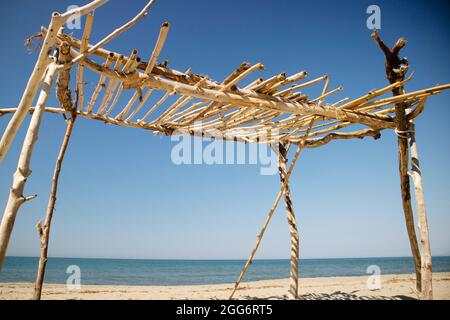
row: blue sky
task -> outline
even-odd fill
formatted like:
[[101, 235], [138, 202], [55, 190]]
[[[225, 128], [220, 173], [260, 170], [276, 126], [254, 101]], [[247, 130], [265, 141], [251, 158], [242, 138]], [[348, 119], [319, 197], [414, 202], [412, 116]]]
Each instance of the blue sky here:
[[[80, 257], [226, 259], [247, 258], [279, 188], [278, 176], [261, 176], [257, 165], [174, 165], [170, 158], [173, 142], [168, 138], [155, 137], [148, 131], [113, 126], [84, 119], [78, 119], [63, 167], [51, 236], [49, 256]], [[373, 42], [366, 26], [366, 8], [373, 3], [381, 7], [382, 36], [390, 45], [401, 35], [410, 41], [402, 53], [408, 57], [415, 76], [405, 89], [410, 91], [450, 82], [449, 58], [450, 10], [448, 1], [203, 1], [157, 0], [146, 19], [106, 47], [125, 53], [137, 48], [142, 58], [148, 59], [162, 23], [167, 20], [172, 24], [161, 58], [169, 58], [171, 67], [182, 70], [192, 67], [194, 71], [221, 80], [243, 61], [262, 62], [267, 68], [257, 76], [267, 77], [283, 71], [290, 74], [307, 69], [311, 79], [326, 73], [331, 77], [331, 88], [343, 84], [345, 91], [329, 101], [336, 101], [346, 96], [356, 97], [386, 85], [382, 54]], [[322, 148], [304, 151], [291, 178], [291, 190], [300, 232], [300, 251], [303, 258], [390, 256], [409, 256], [410, 252], [401, 205], [397, 161], [396, 136], [391, 132], [383, 132], [381, 140], [336, 141]], [[449, 92], [430, 98], [423, 114], [416, 122], [429, 220], [432, 250], [434, 255], [450, 255], [450, 177], [448, 166], [450, 161], [448, 123], [450, 114]], [[48, 22], [52, 10], [62, 11], [78, 1], [0, 1], [0, 35], [3, 41], [0, 107], [17, 106], [38, 53], [30, 54], [23, 47], [24, 40]], [[61, 116], [46, 114], [31, 164], [33, 173], [27, 184], [27, 194], [37, 193], [39, 197], [23, 206], [17, 219], [8, 254], [37, 256], [39, 243], [35, 224], [44, 217], [54, 164], [66, 128]], [[97, 41], [136, 14], [146, 2], [112, 0], [96, 13], [92, 41]], [[289, 258], [289, 232], [282, 203], [268, 229], [257, 258]], [[0, 203], [3, 209], [29, 118], [28, 116], [0, 169]], [[9, 117], [0, 117], [0, 133], [4, 130]], [[95, 83], [89, 83], [86, 90], [91, 90]], [[53, 94], [49, 105], [56, 104]]]

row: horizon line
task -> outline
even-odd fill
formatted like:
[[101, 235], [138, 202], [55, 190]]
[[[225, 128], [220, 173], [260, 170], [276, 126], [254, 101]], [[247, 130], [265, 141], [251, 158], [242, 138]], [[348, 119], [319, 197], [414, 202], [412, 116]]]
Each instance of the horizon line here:
[[[49, 257], [49, 259], [55, 258], [58, 259], [76, 259], [109, 260], [150, 260], [159, 261], [163, 260], [174, 261], [245, 261], [249, 258], [224, 258], [220, 259], [202, 258], [141, 258], [122, 258], [100, 257], [74, 257], [54, 256]], [[409, 258], [413, 259], [412, 256], [367, 256], [365, 257], [338, 257], [316, 258], [302, 258], [298, 261], [305, 260], [326, 260], [349, 259], [369, 259], [392, 258]], [[39, 256], [13, 255], [9, 255], [5, 258], [34, 258], [39, 259]], [[258, 260], [290, 260], [290, 258], [260, 258], [256, 259], [253, 259], [253, 261]], [[432, 258], [439, 257], [450, 257], [450, 254], [439, 254], [435, 255], [432, 255]]]

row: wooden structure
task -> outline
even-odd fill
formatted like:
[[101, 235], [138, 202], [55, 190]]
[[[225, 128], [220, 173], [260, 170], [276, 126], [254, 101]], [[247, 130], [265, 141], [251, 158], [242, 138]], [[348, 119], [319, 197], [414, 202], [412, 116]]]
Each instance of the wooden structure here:
[[[423, 110], [428, 97], [450, 88], [449, 84], [406, 93], [403, 86], [412, 78], [404, 79], [408, 66], [406, 60], [397, 57], [405, 42], [401, 38], [391, 51], [374, 32], [373, 37], [386, 54], [386, 69], [389, 85], [352, 100], [347, 98], [334, 103], [326, 103], [326, 99], [343, 88], [329, 89], [329, 78], [325, 75], [308, 81], [306, 70], [290, 75], [280, 73], [266, 79], [257, 77], [248, 85], [240, 86], [241, 82], [265, 67], [260, 62], [254, 65], [244, 62], [220, 83], [191, 71], [181, 72], [157, 62], [171, 25], [166, 22], [161, 27], [158, 39], [147, 61], [141, 60], [136, 49], [129, 56], [105, 49], [105, 44], [130, 28], [148, 12], [154, 0], [148, 2], [138, 15], [94, 45], [89, 42], [95, 11], [108, 0], [96, 0], [84, 6], [63, 14], [53, 13], [48, 29], [43, 27], [37, 37], [42, 37], [43, 43], [36, 64], [17, 108], [0, 109], [0, 116], [13, 114], [0, 140], [0, 162], [5, 157], [19, 127], [28, 113], [32, 114], [0, 227], [0, 267], [3, 263], [16, 216], [21, 205], [35, 197], [23, 195], [25, 185], [31, 173], [30, 160], [44, 112], [68, 115], [67, 129], [55, 168], [51, 192], [44, 225], [38, 224], [41, 248], [34, 298], [40, 299], [44, 276], [52, 215], [56, 199], [59, 174], [64, 156], [76, 118], [81, 117], [116, 125], [155, 131], [167, 135], [180, 130], [186, 135], [205, 136], [212, 130], [220, 133], [220, 139], [250, 143], [269, 143], [279, 155], [280, 190], [258, 237], [257, 242], [232, 291], [231, 298], [252, 261], [272, 216], [280, 200], [284, 197], [291, 241], [291, 274], [290, 293], [294, 299], [298, 296], [299, 235], [289, 189], [289, 178], [302, 149], [319, 147], [334, 140], [370, 137], [378, 139], [382, 130], [394, 130], [398, 137], [402, 199], [407, 228], [416, 270], [417, 288], [420, 298], [432, 299], [431, 255], [416, 141], [414, 137], [414, 120]], [[64, 33], [63, 26], [74, 14], [86, 17], [82, 40]], [[409, 175], [413, 178], [417, 203], [417, 213], [420, 226], [420, 241], [417, 240], [410, 194]], [[100, 77], [92, 96], [85, 95], [83, 78], [85, 72], [94, 72]], [[55, 108], [48, 107], [46, 102], [56, 77], [56, 93], [60, 106]], [[323, 85], [322, 93], [317, 97], [310, 97], [303, 91], [314, 85]], [[119, 98], [126, 89], [134, 93], [126, 104], [120, 105]], [[158, 91], [163, 92], [162, 96], [154, 106], [147, 103], [150, 96]], [[289, 165], [286, 152], [293, 147], [297, 149]], [[75, 76], [76, 88], [69, 88], [71, 76]], [[36, 106], [30, 105], [40, 89]], [[166, 102], [173, 96], [177, 98], [173, 104]], [[411, 156], [412, 170], [408, 169]], [[48, 56], [55, 48], [56, 54]], [[392, 91], [394, 96], [386, 97]]]

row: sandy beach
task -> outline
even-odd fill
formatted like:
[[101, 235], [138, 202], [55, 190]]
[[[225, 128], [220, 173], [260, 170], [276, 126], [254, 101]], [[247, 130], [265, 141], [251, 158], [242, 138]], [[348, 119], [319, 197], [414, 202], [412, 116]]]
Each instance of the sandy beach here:
[[[232, 284], [202, 285], [178, 286], [140, 286], [82, 285], [80, 289], [68, 289], [64, 284], [45, 284], [42, 299], [57, 299], [61, 300], [72, 299], [128, 299], [139, 300], [143, 299], [150, 300], [191, 299], [227, 299], [231, 291]], [[346, 277], [308, 278], [300, 279], [299, 286], [300, 299], [309, 300], [324, 299], [343, 300], [392, 299], [396, 300], [413, 299], [417, 298], [414, 288], [414, 275], [381, 275], [381, 289], [372, 291], [367, 288], [368, 276]], [[287, 294], [289, 282], [288, 278], [279, 280], [268, 280], [243, 283], [235, 295], [236, 299], [289, 299]], [[30, 299], [33, 289], [33, 283], [0, 283], [0, 299]], [[433, 273], [433, 290], [435, 299], [441, 299], [450, 300], [450, 273]]]

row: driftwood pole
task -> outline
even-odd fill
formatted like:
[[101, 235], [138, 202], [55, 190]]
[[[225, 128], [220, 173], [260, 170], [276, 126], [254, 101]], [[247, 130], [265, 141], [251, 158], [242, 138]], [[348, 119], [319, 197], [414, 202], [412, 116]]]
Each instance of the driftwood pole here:
[[414, 186], [416, 206], [418, 219], [418, 223], [420, 235], [421, 253], [421, 265], [422, 281], [420, 299], [429, 300], [433, 299], [432, 286], [432, 260], [429, 236], [424, 193], [422, 183], [422, 177], [420, 168], [419, 155], [415, 135], [415, 123], [411, 120], [409, 128], [409, 138], [411, 161], [412, 168], [409, 173], [412, 178]]
[[[281, 199], [281, 197], [284, 193], [285, 189], [288, 185], [289, 179], [292, 173], [296, 163], [306, 143], [308, 137], [315, 122], [315, 117], [310, 123], [305, 135], [297, 146], [296, 152], [292, 160], [289, 168], [281, 183], [281, 188], [277, 195], [274, 203], [267, 216], [262, 228], [257, 238], [257, 240], [249, 258], [241, 271], [240, 275], [236, 281], [234, 286], [232, 292], [229, 297], [230, 301], [232, 299], [244, 275], [248, 268], [252, 263], [263, 237], [269, 223]], [[273, 145], [271, 145], [274, 151], [279, 155], [279, 151]]]
[[[109, 0], [95, 0], [83, 6], [66, 12], [62, 14], [55, 12], [52, 16], [51, 21], [48, 27], [39, 56], [28, 82], [18, 106], [17, 110], [9, 122], [0, 140], [0, 164], [7, 153], [20, 125], [23, 121], [27, 112], [31, 106], [48, 64], [48, 54], [53, 46], [56, 42], [57, 34], [59, 30], [64, 24], [69, 19], [76, 15], [80, 17], [94, 10], [107, 2]], [[1, 264], [2, 256], [0, 258], [0, 266]]]
[[[401, 184], [402, 201], [410, 243], [414, 260], [416, 273], [416, 288], [421, 299], [432, 299], [431, 267], [431, 256], [429, 242], [428, 231], [420, 171], [418, 165], [418, 159], [416, 143], [414, 135], [411, 130], [406, 111], [409, 107], [409, 103], [399, 102], [395, 104], [395, 122], [396, 126], [395, 130], [398, 137], [399, 168]], [[406, 39], [399, 38], [393, 48], [389, 49], [380, 38], [375, 30], [371, 36], [385, 54], [386, 59], [385, 66], [387, 79], [391, 84], [399, 81], [403, 81], [408, 68], [408, 62], [406, 58], [400, 59], [398, 55], [400, 51], [406, 44]], [[421, 237], [421, 253], [419, 250], [414, 223], [413, 211], [411, 203], [410, 182], [408, 174], [409, 153], [410, 150], [413, 164], [413, 168], [412, 175], [415, 186], [416, 196], [419, 196], [417, 204]], [[404, 87], [400, 86], [392, 90], [394, 96], [399, 96], [405, 94]], [[411, 151], [408, 147], [408, 139], [410, 139], [411, 147]]]
[[9, 196], [0, 227], [0, 269], [2, 268], [9, 241], [13, 228], [16, 216], [20, 207], [28, 198], [23, 195], [26, 182], [31, 173], [30, 166], [30, 162], [33, 150], [38, 137], [38, 132], [52, 84], [57, 68], [56, 63], [51, 63], [48, 68], [37, 103], [36, 107], [30, 122], [19, 158], [16, 171], [13, 176], [13, 182], [10, 191]]
[[[407, 136], [404, 134], [398, 134], [397, 140], [398, 144], [398, 150], [399, 168], [402, 202], [409, 239], [415, 265], [416, 279], [416, 290], [421, 293], [422, 287], [421, 288], [422, 281], [420, 254], [415, 227], [412, 204], [411, 203], [410, 182], [408, 174], [408, 164], [409, 160], [408, 151], [408, 145]], [[405, 116], [404, 107], [400, 105], [396, 105], [396, 114], [397, 132], [406, 132], [408, 127], [405, 121]]]
[[283, 194], [284, 194], [286, 212], [289, 228], [291, 239], [291, 259], [290, 263], [291, 267], [290, 272], [290, 287], [289, 291], [295, 300], [298, 298], [298, 270], [299, 248], [299, 238], [295, 214], [294, 214], [290, 192], [289, 184], [283, 182], [288, 178], [286, 169], [287, 157], [287, 149], [285, 143], [279, 142], [279, 172], [281, 185], [282, 187], [285, 185]]
[[[53, 215], [54, 211], [58, 187], [59, 177], [62, 166], [63, 159], [70, 140], [77, 113], [77, 101], [72, 108], [71, 116], [69, 120], [67, 120], [67, 126], [63, 141], [58, 155], [53, 175], [51, 191], [45, 218], [44, 226], [43, 227], [40, 220], [37, 226], [40, 240], [40, 257], [36, 277], [33, 298], [35, 300], [40, 300], [44, 278], [46, 265], [48, 258], [48, 249], [50, 230]], [[76, 99], [78, 101], [78, 93]]]
[[232, 292], [229, 297], [230, 301], [232, 299], [249, 266], [251, 265], [264, 235], [270, 221], [277, 207], [287, 185], [291, 174], [295, 166], [295, 164], [302, 149], [303, 145], [299, 145], [295, 156], [291, 163], [290, 167], [279, 191], [266, 219], [260, 232], [258, 235], [256, 243], [253, 249], [249, 258], [241, 271], [239, 276], [234, 285]]
[[[79, 99], [78, 90], [76, 96], [75, 105], [73, 105], [71, 91], [69, 87], [70, 81], [70, 68], [59, 71], [56, 84], [56, 93], [60, 106], [64, 109], [71, 112], [71, 117], [67, 122], [67, 126], [65, 134], [58, 156], [53, 174], [51, 191], [46, 214], [44, 228], [40, 220], [37, 226], [40, 240], [40, 256], [36, 278], [33, 299], [38, 300], [41, 298], [42, 288], [47, 260], [50, 229], [55, 205], [60, 172], [65, 154], [72, 132], [77, 115], [77, 111]], [[61, 66], [71, 61], [70, 51], [71, 47], [67, 42], [62, 42], [58, 47], [57, 64]]]
[[109, 0], [95, 0], [83, 6], [66, 12], [62, 14], [54, 12], [39, 55], [39, 56], [15, 113], [9, 122], [0, 140], [0, 164], [7, 152], [26, 114], [29, 110], [40, 84], [43, 85], [24, 141], [17, 168], [13, 178], [13, 182], [0, 227], [0, 270], [2, 269], [9, 241], [12, 231], [17, 213], [23, 202], [30, 199], [30, 197], [24, 197], [23, 193], [26, 181], [31, 173], [30, 166], [30, 161], [32, 153], [38, 134], [40, 124], [54, 77], [59, 68], [55, 63], [50, 61], [48, 55], [55, 43], [60, 29], [67, 20], [71, 19], [74, 15], [83, 16], [99, 7]]
[[48, 65], [48, 54], [56, 41], [56, 34], [62, 23], [60, 19], [58, 19], [59, 14], [54, 12], [48, 29], [49, 31], [46, 35], [38, 58], [18, 106], [17, 110], [9, 122], [4, 132], [0, 141], [0, 163], [1, 163], [9, 148], [21, 123], [24, 119], [27, 112], [32, 103]]

